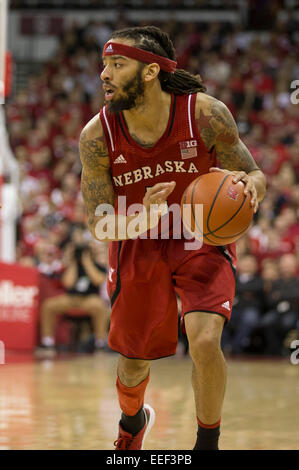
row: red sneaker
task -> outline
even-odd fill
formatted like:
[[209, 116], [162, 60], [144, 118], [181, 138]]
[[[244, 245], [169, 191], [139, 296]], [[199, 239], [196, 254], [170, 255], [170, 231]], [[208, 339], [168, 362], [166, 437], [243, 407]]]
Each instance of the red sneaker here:
[[119, 434], [118, 439], [114, 442], [115, 450], [142, 450], [145, 439], [147, 435], [151, 429], [155, 421], [155, 413], [152, 407], [146, 404], [143, 407], [145, 415], [146, 421], [143, 428], [139, 432], [138, 434], [134, 436], [130, 433], [126, 432], [119, 424]]

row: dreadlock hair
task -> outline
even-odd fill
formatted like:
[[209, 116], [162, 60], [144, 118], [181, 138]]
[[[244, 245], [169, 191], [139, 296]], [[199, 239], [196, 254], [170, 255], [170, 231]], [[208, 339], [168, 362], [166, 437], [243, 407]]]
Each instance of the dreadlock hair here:
[[[153, 26], [147, 26], [143, 27], [134, 27], [126, 28], [113, 32], [111, 39], [121, 38], [131, 39], [135, 41], [134, 46], [172, 60], [176, 61], [176, 55], [174, 47], [169, 35], [158, 28]], [[201, 92], [205, 92], [206, 88], [203, 84], [200, 75], [194, 75], [182, 69], [176, 69], [174, 73], [167, 72], [160, 70], [158, 77], [159, 78], [162, 90], [176, 95], [180, 95]]]

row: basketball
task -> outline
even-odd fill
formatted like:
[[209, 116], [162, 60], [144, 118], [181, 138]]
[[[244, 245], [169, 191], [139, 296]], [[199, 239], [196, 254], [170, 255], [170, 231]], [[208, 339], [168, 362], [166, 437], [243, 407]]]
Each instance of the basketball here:
[[[194, 180], [186, 189], [181, 200], [182, 218], [184, 224], [187, 230], [194, 233], [195, 238], [202, 238], [205, 244], [219, 246], [231, 243], [239, 239], [247, 230], [252, 220], [254, 211], [250, 203], [250, 195], [244, 195], [244, 184], [241, 182], [233, 183], [233, 175], [222, 172], [212, 172], [201, 176]], [[202, 204], [203, 208], [203, 212], [202, 223], [199, 219], [199, 214], [196, 214], [195, 207], [196, 204]], [[191, 217], [182, 207], [187, 204], [191, 204]]]

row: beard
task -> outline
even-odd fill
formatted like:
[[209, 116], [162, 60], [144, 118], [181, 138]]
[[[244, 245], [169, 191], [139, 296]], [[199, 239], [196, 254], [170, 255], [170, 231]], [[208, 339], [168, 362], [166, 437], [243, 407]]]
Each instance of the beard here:
[[115, 113], [119, 112], [123, 110], [128, 110], [134, 108], [139, 100], [143, 98], [145, 89], [144, 83], [142, 79], [142, 69], [137, 70], [137, 74], [122, 87], [122, 93], [125, 95], [113, 100], [106, 102], [108, 111], [111, 113]]

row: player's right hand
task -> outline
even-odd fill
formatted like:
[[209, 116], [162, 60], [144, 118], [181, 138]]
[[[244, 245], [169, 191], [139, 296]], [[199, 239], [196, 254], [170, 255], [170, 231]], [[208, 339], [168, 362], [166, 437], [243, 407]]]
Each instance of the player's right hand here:
[[148, 189], [143, 199], [143, 204], [145, 207], [147, 211], [149, 211], [151, 205], [159, 204], [163, 204], [174, 189], [176, 184], [177, 183], [173, 181], [171, 182], [158, 183]]
[[[171, 182], [157, 183], [157, 184], [147, 189], [147, 191], [143, 199], [143, 205], [146, 210], [148, 219], [148, 223], [150, 223], [150, 216], [151, 206], [159, 206], [163, 208], [161, 211], [159, 207], [158, 214], [159, 218], [167, 212], [167, 206], [166, 202], [169, 195], [171, 194], [175, 187], [176, 183], [175, 180]], [[152, 211], [154, 208], [152, 207]]]

